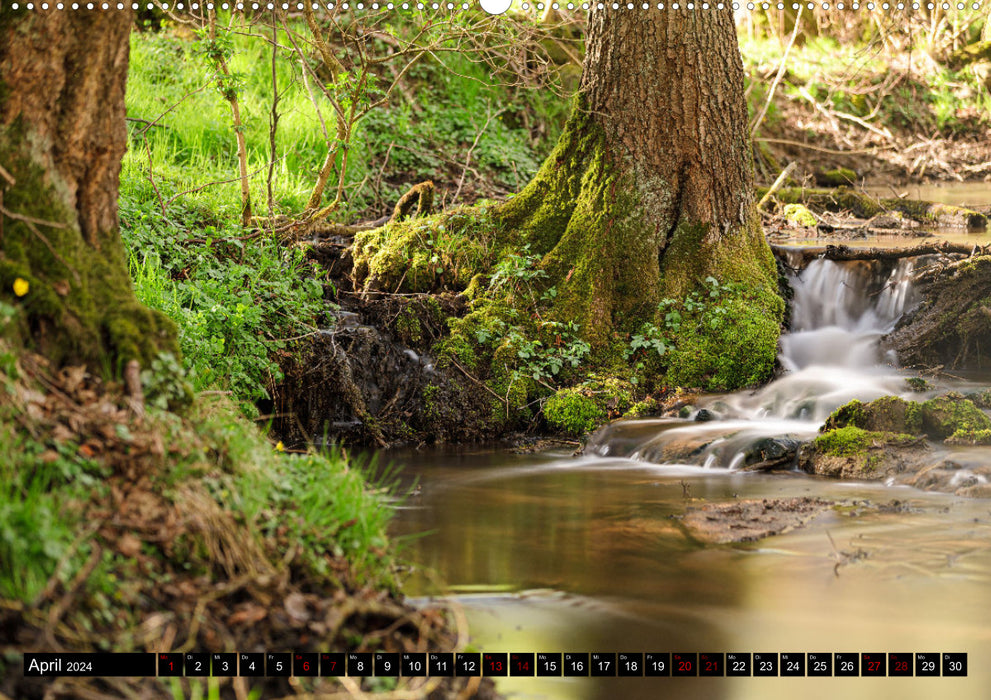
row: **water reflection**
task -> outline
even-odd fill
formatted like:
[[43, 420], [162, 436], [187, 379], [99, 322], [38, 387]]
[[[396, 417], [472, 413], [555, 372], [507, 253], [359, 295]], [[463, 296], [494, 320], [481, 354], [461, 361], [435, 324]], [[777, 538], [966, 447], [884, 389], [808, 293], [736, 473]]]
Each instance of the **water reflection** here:
[[[857, 651], [968, 651], [971, 671], [965, 686], [956, 679], [592, 679], [507, 679], [498, 686], [515, 697], [582, 698], [630, 697], [776, 698], [799, 693], [815, 698], [840, 691], [851, 697], [929, 697], [949, 691], [964, 697], [988, 697], [991, 680], [983, 662], [991, 652], [991, 514], [987, 503], [876, 485], [836, 483], [798, 475], [787, 477], [752, 474], [712, 475], [696, 467], [677, 470], [618, 459], [574, 460], [566, 456], [462, 455], [430, 453], [404, 456], [407, 477], [419, 476], [422, 493], [398, 518], [397, 532], [433, 532], [409, 543], [408, 558], [439, 573], [452, 588], [474, 592], [458, 598], [469, 614], [474, 642], [489, 651]], [[803, 529], [754, 544], [702, 547], [685, 536], [674, 516], [701, 502], [752, 497], [788, 497], [812, 494], [852, 502], [851, 515], [831, 513]], [[445, 594], [441, 583], [417, 572], [407, 586], [413, 595]], [[857, 503], [888, 503], [894, 498], [901, 502], [884, 512]]]

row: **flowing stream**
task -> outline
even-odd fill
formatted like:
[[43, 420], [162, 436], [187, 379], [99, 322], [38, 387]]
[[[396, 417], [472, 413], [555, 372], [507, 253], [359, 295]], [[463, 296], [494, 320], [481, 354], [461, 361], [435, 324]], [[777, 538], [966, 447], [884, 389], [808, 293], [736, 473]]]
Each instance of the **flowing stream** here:
[[[758, 391], [707, 397], [695, 408], [712, 420], [662, 419], [617, 422], [597, 432], [581, 458], [563, 452], [518, 455], [488, 450], [426, 451], [394, 454], [410, 484], [415, 479], [422, 489], [400, 509], [395, 533], [410, 534], [406, 557], [415, 565], [406, 588], [410, 596], [445, 596], [466, 610], [475, 646], [496, 652], [968, 652], [968, 678], [505, 678], [496, 683], [501, 692], [520, 698], [764, 698], [991, 697], [991, 503], [881, 484], [829, 481], [794, 472], [773, 475], [741, 471], [752, 446], [768, 439], [808, 440], [832, 410], [850, 400], [909, 393], [905, 378], [877, 348], [877, 341], [916, 300], [909, 282], [913, 261], [891, 264], [814, 262], [791, 280], [795, 292], [791, 331], [781, 342], [782, 376]], [[827, 512], [802, 529], [754, 543], [704, 546], [686, 537], [676, 517], [704, 502], [817, 495], [849, 503], [845, 512]], [[970, 459], [989, 460], [991, 451], [970, 451]]]

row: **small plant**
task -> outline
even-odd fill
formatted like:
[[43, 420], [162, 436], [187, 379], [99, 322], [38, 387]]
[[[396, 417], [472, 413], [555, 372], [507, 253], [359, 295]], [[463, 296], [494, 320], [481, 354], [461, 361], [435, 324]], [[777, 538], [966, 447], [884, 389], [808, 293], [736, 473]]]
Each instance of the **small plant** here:
[[[739, 285], [721, 283], [710, 275], [704, 281], [701, 289], [694, 290], [680, 300], [668, 298], [659, 301], [655, 322], [644, 323], [632, 337], [624, 350], [624, 358], [633, 365], [635, 384], [644, 375], [665, 372], [667, 381], [678, 385], [703, 387], [711, 389], [751, 384], [761, 380], [762, 367], [772, 362], [776, 349], [776, 336], [772, 327], [764, 328], [754, 316], [746, 290]], [[757, 342], [746, 357], [728, 357], [724, 351], [724, 347], [736, 347], [731, 336], [741, 333], [751, 334]]]
[[161, 353], [151, 361], [150, 367], [142, 371], [141, 378], [146, 400], [149, 404], [161, 409], [174, 411], [189, 405], [193, 398], [192, 385], [187, 381], [185, 368], [171, 353]]

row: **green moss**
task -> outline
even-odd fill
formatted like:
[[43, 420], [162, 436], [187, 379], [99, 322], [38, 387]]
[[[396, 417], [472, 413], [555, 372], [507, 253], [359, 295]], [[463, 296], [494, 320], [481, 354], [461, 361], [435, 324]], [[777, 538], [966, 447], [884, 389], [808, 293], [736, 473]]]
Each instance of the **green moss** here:
[[655, 415], [662, 409], [660, 404], [654, 397], [648, 397], [645, 399], [637, 402], [630, 406], [629, 410], [622, 416], [625, 418], [633, 419]]
[[824, 187], [837, 187], [857, 184], [857, 173], [851, 169], [841, 167], [833, 169], [817, 169], [814, 176], [817, 184]]
[[934, 388], [933, 385], [922, 377], [910, 377], [905, 379], [906, 384], [911, 391], [920, 393], [928, 391]]
[[818, 223], [815, 217], [808, 208], [801, 204], [788, 204], [784, 206], [783, 213], [786, 220], [798, 225], [812, 228], [816, 227]]
[[974, 430], [958, 429], [950, 437], [945, 440], [945, 444], [958, 445], [991, 445], [991, 429]]
[[407, 306], [397, 315], [394, 327], [395, 331], [401, 343], [408, 346], [418, 344], [423, 338], [423, 332], [420, 321], [412, 308]]
[[900, 433], [873, 431], [869, 431], [853, 426], [847, 426], [829, 431], [817, 437], [812, 443], [814, 448], [827, 455], [842, 457], [846, 457], [859, 455], [870, 449], [887, 445], [907, 445], [916, 442], [917, 438], [911, 435]]
[[576, 436], [589, 432], [608, 420], [621, 417], [635, 417], [657, 410], [658, 405], [655, 399], [645, 399], [637, 403], [638, 388], [627, 380], [617, 377], [592, 373], [579, 385], [559, 390], [546, 401], [543, 409], [546, 420], [552, 428]]
[[854, 400], [835, 410], [820, 429], [826, 431], [848, 426], [852, 426], [871, 431], [906, 433], [922, 433], [921, 405], [888, 395], [865, 404], [858, 400]]
[[[31, 128], [16, 120], [0, 129], [0, 158], [17, 183], [3, 193], [5, 209], [57, 225], [29, 224], [21, 220], [6, 220], [0, 245], [0, 300], [22, 308], [16, 329], [7, 331], [8, 337], [47, 356], [55, 363], [84, 362], [96, 370], [117, 370], [127, 361], [134, 358], [146, 363], [161, 351], [178, 353], [175, 328], [167, 318], [140, 305], [134, 295], [118, 230], [95, 231], [87, 241], [78, 227], [76, 213], [68, 203], [72, 196], [57, 170], [46, 170], [38, 165]], [[17, 298], [12, 287], [17, 277], [30, 283], [27, 295]]]
[[674, 349], [666, 359], [668, 382], [675, 385], [697, 387], [713, 391], [726, 390], [759, 384], [772, 375], [777, 352], [777, 343], [780, 330], [780, 296], [754, 294], [749, 290], [739, 288], [718, 306], [722, 313], [704, 313], [694, 323], [683, 323], [678, 332], [673, 334]]
[[461, 207], [437, 215], [397, 222], [356, 234], [351, 251], [354, 260], [353, 275], [355, 280], [373, 288], [389, 291], [426, 292], [445, 290], [464, 291], [478, 274], [488, 270], [495, 261], [500, 232], [487, 207]]
[[978, 408], [971, 401], [956, 393], [933, 398], [922, 404], [922, 423], [924, 432], [933, 437], [944, 438], [948, 437], [959, 431], [978, 431], [991, 429], [991, 419]]
[[923, 433], [933, 438], [945, 438], [959, 431], [970, 431], [991, 429], [991, 420], [971, 401], [956, 393], [950, 393], [921, 403], [908, 401], [894, 396], [882, 397], [866, 404], [855, 400], [837, 409], [827, 420], [820, 430], [825, 431], [851, 426], [866, 430], [873, 431], [919, 434]]
[[581, 436], [595, 428], [606, 419], [607, 414], [591, 396], [585, 394], [582, 389], [576, 388], [560, 390], [546, 401], [543, 408], [545, 418], [551, 427], [574, 436]]
[[494, 350], [491, 362], [491, 376], [487, 383], [494, 395], [492, 399], [492, 416], [495, 423], [506, 428], [512, 427], [532, 418], [532, 413], [528, 406], [529, 399], [536, 393], [536, 384], [532, 378], [521, 374], [515, 370], [518, 359], [516, 349], [508, 343], [503, 343]]

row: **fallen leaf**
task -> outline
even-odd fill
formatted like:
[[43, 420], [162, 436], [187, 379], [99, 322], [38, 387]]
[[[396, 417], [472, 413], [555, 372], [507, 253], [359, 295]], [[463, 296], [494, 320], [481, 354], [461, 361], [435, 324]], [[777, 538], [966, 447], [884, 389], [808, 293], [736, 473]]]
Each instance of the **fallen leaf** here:
[[310, 617], [307, 607], [305, 597], [299, 593], [292, 593], [284, 600], [284, 607], [286, 611], [295, 622], [300, 623], [306, 622]]
[[135, 557], [140, 553], [142, 541], [130, 533], [126, 533], [117, 541], [117, 548], [120, 553], [127, 557]]
[[261, 620], [267, 616], [267, 610], [262, 607], [254, 605], [250, 605], [232, 614], [228, 619], [228, 624], [232, 626], [240, 624], [252, 624]]

